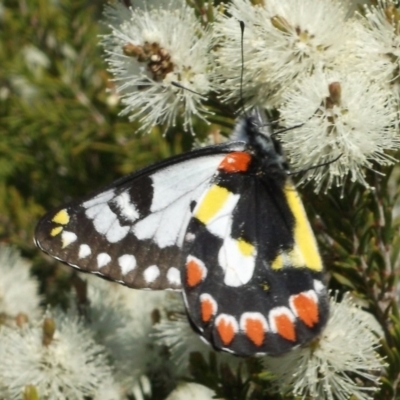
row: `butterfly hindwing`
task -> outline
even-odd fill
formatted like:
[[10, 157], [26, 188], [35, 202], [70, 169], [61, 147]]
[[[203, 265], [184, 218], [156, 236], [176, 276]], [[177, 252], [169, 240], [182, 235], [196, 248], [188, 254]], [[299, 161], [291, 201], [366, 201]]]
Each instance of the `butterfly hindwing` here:
[[208, 184], [216, 169], [226, 153], [235, 149], [244, 147], [242, 143], [230, 143], [210, 148], [205, 148], [180, 156], [175, 157], [137, 172], [80, 201], [76, 201], [61, 207], [43, 217], [36, 228], [35, 241], [40, 248], [55, 258], [83, 271], [93, 273], [135, 288], [168, 289], [180, 289], [180, 266], [182, 262], [182, 243], [190, 217], [190, 211]]
[[[320, 332], [328, 317], [328, 305], [326, 289], [322, 283], [322, 266], [315, 240], [297, 192], [288, 179], [285, 171], [281, 168], [275, 168], [273, 164], [263, 165], [264, 150], [253, 151], [227, 154], [193, 211], [193, 216], [189, 224], [185, 244], [186, 264], [182, 272], [182, 282], [189, 316], [200, 334], [215, 347], [241, 355], [261, 353], [281, 354], [298, 345], [309, 342]], [[239, 160], [242, 168], [232, 168]]]

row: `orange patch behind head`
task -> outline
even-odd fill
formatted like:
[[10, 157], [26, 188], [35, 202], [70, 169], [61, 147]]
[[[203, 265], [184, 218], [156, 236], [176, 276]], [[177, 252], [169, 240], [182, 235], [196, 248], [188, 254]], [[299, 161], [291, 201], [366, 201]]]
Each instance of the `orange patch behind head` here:
[[301, 292], [300, 294], [292, 297], [293, 305], [297, 314], [299, 319], [304, 322], [307, 326], [312, 327], [319, 321], [319, 316], [318, 307], [314, 299]]
[[227, 172], [244, 172], [248, 169], [251, 159], [251, 155], [247, 153], [243, 152], [232, 152], [226, 156], [220, 164], [218, 169]]
[[186, 279], [188, 286], [193, 287], [197, 285], [205, 278], [206, 272], [205, 267], [195, 260], [194, 258], [190, 257], [187, 262], [186, 265]]
[[264, 327], [261, 320], [257, 319], [247, 318], [245, 322], [245, 330], [244, 328], [245, 333], [252, 342], [257, 346], [261, 346], [263, 343], [265, 338]]
[[282, 314], [275, 316], [275, 323], [277, 331], [278, 335], [279, 334], [286, 339], [291, 341], [295, 341], [296, 339], [295, 328], [293, 323], [291, 319], [285, 314]]

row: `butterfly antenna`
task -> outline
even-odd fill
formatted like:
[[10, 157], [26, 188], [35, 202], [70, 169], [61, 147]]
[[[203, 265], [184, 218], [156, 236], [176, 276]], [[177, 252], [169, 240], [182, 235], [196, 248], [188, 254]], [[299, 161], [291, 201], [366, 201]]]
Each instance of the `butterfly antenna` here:
[[319, 109], [317, 108], [311, 116], [306, 119], [307, 120], [301, 123], [290, 127], [284, 128], [282, 126], [282, 129], [273, 133], [272, 136], [278, 135], [279, 134], [284, 133], [291, 130], [301, 127], [307, 122], [312, 119], [315, 115], [317, 115]]
[[244, 67], [244, 33], [245, 25], [243, 21], [239, 21], [241, 32], [241, 64], [240, 85], [240, 106], [242, 110], [243, 114], [245, 114], [244, 100], [243, 93], [243, 87]]
[[311, 166], [307, 168], [296, 171], [291, 172], [289, 171], [288, 170], [287, 175], [293, 175], [301, 173], [304, 173], [310, 170], [319, 168], [330, 164], [335, 162], [341, 158], [343, 154], [343, 153], [339, 155], [339, 156], [332, 160], [317, 165]]
[[182, 85], [178, 82], [174, 81], [171, 82], [172, 85], [181, 89], [186, 90], [190, 92], [200, 96], [203, 97], [204, 97], [203, 95], [198, 92], [197, 92]]
[[[273, 132], [271, 136], [280, 135], [278, 134], [284, 133], [291, 130], [301, 127], [306, 123], [304, 122], [287, 128], [283, 128], [277, 131]], [[271, 126], [273, 123], [275, 122], [271, 122]]]

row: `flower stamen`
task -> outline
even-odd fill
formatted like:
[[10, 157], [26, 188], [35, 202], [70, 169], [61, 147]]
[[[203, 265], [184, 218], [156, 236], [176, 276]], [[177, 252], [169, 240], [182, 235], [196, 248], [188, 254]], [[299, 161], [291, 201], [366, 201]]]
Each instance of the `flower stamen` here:
[[171, 60], [171, 56], [168, 51], [157, 43], [150, 43], [146, 41], [143, 45], [136, 45], [132, 43], [128, 43], [122, 47], [123, 53], [127, 56], [136, 58], [138, 62], [147, 63], [147, 68], [152, 74], [152, 79], [157, 82], [163, 81], [168, 73], [172, 72], [174, 69], [174, 65]]

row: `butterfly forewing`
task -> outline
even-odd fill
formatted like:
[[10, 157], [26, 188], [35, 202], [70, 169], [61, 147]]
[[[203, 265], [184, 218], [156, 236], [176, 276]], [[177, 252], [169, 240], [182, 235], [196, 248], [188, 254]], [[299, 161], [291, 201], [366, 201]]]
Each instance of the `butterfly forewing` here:
[[207, 186], [216, 169], [226, 153], [244, 145], [231, 143], [226, 145], [216, 146], [212, 149], [207, 148], [192, 152], [190, 157], [179, 156], [147, 168], [119, 181], [81, 201], [73, 202], [59, 208], [43, 217], [36, 228], [35, 241], [40, 248], [55, 258], [83, 271], [93, 273], [135, 288], [168, 289], [180, 289], [180, 270], [182, 263], [182, 243], [191, 214], [191, 209]]

